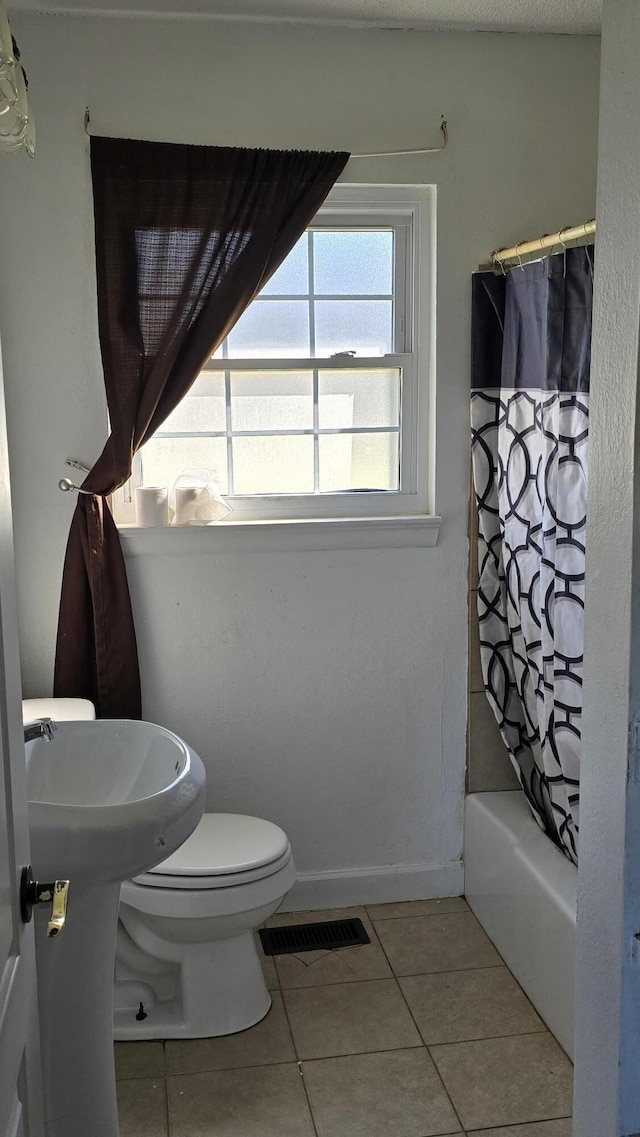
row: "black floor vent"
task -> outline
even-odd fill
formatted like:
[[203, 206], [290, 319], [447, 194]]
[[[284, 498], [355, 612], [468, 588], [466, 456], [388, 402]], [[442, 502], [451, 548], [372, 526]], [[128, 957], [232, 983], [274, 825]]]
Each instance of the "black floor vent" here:
[[349, 919], [284, 926], [260, 930], [259, 933], [265, 955], [296, 953], [317, 950], [329, 950], [371, 943], [360, 918]]

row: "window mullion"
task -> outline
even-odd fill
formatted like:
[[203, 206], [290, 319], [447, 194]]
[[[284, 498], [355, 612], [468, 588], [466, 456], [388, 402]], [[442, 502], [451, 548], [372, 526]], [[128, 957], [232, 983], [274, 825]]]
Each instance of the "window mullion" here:
[[227, 466], [228, 494], [233, 496], [234, 492], [233, 452], [232, 445], [231, 393], [231, 372], [225, 369], [225, 402]]
[[[308, 232], [308, 271], [310, 355], [315, 358], [316, 348], [315, 321], [314, 261], [313, 232]], [[319, 421], [318, 410], [318, 369], [314, 366], [313, 371], [313, 430], [314, 494], [319, 493], [319, 449], [318, 426]]]
[[411, 231], [409, 226], [396, 227], [394, 234], [394, 264], [393, 269], [394, 279], [393, 318], [394, 335], [393, 342], [395, 353], [411, 352], [412, 336], [412, 317], [410, 301], [411, 243]]

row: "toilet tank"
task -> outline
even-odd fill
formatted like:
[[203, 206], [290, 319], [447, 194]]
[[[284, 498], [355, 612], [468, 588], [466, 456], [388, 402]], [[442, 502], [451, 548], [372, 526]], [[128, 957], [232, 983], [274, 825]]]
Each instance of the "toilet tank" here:
[[88, 700], [76, 698], [52, 698], [44, 698], [26, 699], [22, 701], [22, 710], [23, 724], [42, 718], [50, 718], [59, 721], [95, 720], [95, 706]]

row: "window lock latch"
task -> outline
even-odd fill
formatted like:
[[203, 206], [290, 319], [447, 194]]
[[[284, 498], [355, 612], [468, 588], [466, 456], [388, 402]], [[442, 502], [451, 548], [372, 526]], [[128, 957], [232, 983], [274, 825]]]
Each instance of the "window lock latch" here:
[[353, 350], [344, 350], [331, 354], [330, 358], [355, 357], [357, 351]]

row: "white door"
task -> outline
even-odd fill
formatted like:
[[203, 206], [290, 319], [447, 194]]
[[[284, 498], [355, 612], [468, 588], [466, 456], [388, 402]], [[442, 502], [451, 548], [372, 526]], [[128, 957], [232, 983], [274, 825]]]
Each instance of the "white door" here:
[[640, 259], [640, 0], [603, 0], [596, 254], [591, 384], [585, 616], [583, 753], [581, 780], [576, 1009], [574, 1137], [637, 1137], [640, 1132], [640, 383], [639, 379]]
[[37, 1017], [33, 923], [23, 924], [20, 913], [19, 884], [22, 868], [29, 864], [29, 854], [19, 658], [14, 572], [11, 509], [2, 366], [0, 357], [0, 1137], [40, 1137], [43, 1131]]

